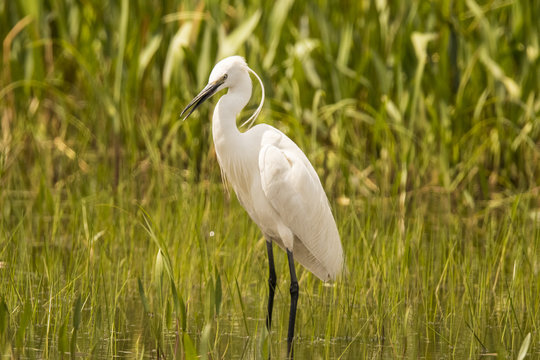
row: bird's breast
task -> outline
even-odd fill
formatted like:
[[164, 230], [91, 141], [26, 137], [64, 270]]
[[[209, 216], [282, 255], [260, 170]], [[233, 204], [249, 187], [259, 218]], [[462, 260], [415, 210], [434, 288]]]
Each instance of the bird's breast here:
[[265, 194], [262, 187], [258, 161], [259, 152], [258, 149], [248, 148], [240, 146], [233, 148], [221, 144], [215, 143], [217, 157], [220, 166], [227, 182], [231, 185], [235, 192], [239, 201], [252, 219], [261, 229], [264, 234], [268, 236], [273, 236], [277, 235], [276, 230], [277, 226], [275, 223], [277, 218], [279, 218], [272, 207]]

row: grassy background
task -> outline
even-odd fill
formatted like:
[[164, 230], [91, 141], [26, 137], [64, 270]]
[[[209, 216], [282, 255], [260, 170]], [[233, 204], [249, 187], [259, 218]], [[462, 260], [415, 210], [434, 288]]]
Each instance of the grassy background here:
[[[225, 194], [210, 137], [211, 105], [204, 106], [187, 123], [178, 122], [179, 112], [204, 85], [214, 63], [226, 55], [241, 54], [264, 81], [268, 100], [258, 121], [277, 126], [299, 144], [317, 169], [335, 212], [345, 250], [348, 273], [333, 287], [324, 286], [305, 271], [299, 270], [301, 292], [297, 328], [298, 358], [445, 357], [465, 358], [491, 354], [503, 358], [518, 358], [521, 345], [530, 355], [539, 356], [540, 300], [540, 73], [539, 66], [540, 3], [536, 1], [343, 1], [339, 2], [278, 0], [274, 2], [168, 1], [0, 1], [0, 34], [3, 42], [0, 96], [0, 354], [9, 357], [172, 357], [247, 358], [283, 355], [288, 305], [288, 279], [284, 255], [277, 253], [278, 287], [275, 329], [268, 335], [264, 328], [267, 270], [264, 239], [232, 195]], [[254, 85], [255, 96], [241, 117], [246, 119], [258, 104], [259, 88]]]

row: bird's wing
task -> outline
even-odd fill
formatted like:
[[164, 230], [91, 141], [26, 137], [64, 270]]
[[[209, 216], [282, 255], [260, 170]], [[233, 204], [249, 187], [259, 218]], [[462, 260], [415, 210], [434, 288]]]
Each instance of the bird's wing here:
[[295, 259], [319, 278], [325, 281], [334, 279], [341, 270], [343, 262], [343, 253], [339, 234], [325, 193], [314, 169], [305, 155], [292, 141], [279, 131], [274, 129], [268, 135], [263, 136], [261, 143], [261, 151], [259, 157], [259, 166], [263, 191], [274, 209], [279, 214], [282, 221], [292, 232], [295, 236], [293, 251]]

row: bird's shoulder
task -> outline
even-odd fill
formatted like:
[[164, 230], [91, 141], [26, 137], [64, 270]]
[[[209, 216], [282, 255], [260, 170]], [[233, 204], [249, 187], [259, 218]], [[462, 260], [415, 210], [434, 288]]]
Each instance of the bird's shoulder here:
[[307, 161], [305, 155], [295, 142], [292, 140], [280, 130], [267, 124], [259, 124], [252, 129], [256, 131], [258, 136], [260, 143], [259, 145], [260, 149], [270, 146], [274, 147], [278, 149], [287, 153], [289, 157], [297, 157], [303, 161]]
[[290, 187], [293, 185], [285, 183], [293, 179], [295, 183], [302, 179], [320, 183], [317, 174], [309, 160], [302, 150], [289, 138], [283, 133], [277, 129], [267, 125], [260, 128], [261, 134], [259, 157], [259, 169], [263, 178], [263, 188], [264, 182], [276, 184], [276, 177], [281, 178], [281, 185]]

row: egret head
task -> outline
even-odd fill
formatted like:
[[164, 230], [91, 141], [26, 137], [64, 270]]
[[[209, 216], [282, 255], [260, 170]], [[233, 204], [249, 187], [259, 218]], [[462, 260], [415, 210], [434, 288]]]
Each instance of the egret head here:
[[248, 71], [248, 66], [244, 58], [240, 56], [230, 56], [219, 61], [214, 67], [209, 77], [209, 84], [214, 82], [218, 82], [224, 77], [226, 77], [221, 87], [217, 91], [230, 86], [237, 82], [238, 78], [245, 75]]
[[[184, 120], [188, 118], [199, 105], [216, 93], [225, 88], [233, 88], [237, 84], [241, 82], [243, 78], [245, 78], [249, 71], [254, 74], [263, 86], [262, 82], [259, 77], [253, 70], [249, 68], [244, 58], [240, 56], [230, 56], [219, 61], [214, 67], [209, 77], [209, 81], [205, 88], [190, 102], [182, 112], [180, 116]], [[264, 100], [264, 87], [262, 87], [262, 100], [257, 110], [244, 124], [248, 122], [252, 122], [259, 113], [261, 111]], [[249, 90], [251, 93], [251, 83], [249, 80]]]
[[209, 77], [209, 81], [207, 85], [186, 107], [181, 113], [180, 117], [183, 117], [184, 113], [188, 112], [184, 119], [190, 116], [195, 109], [206, 100], [216, 93], [223, 89], [233, 86], [241, 76], [245, 76], [248, 72], [250, 70], [242, 56], [230, 56], [218, 62], [214, 67]]

